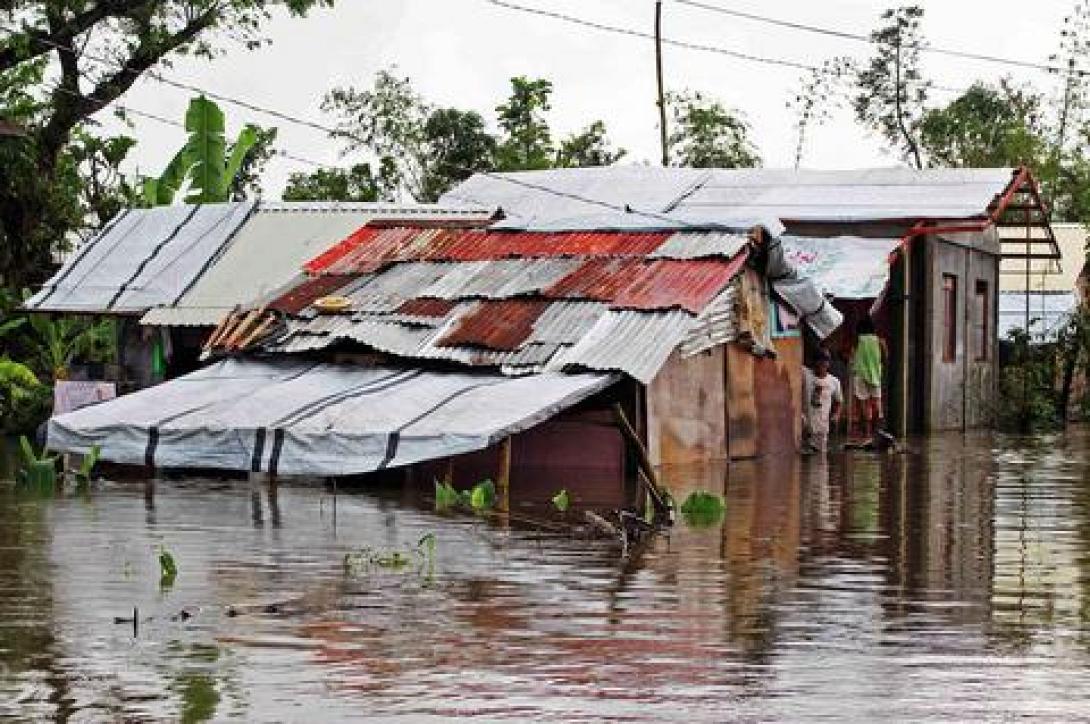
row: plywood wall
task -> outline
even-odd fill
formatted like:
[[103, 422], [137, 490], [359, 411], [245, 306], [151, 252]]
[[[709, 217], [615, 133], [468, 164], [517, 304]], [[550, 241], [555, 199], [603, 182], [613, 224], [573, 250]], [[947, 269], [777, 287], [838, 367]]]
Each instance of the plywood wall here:
[[777, 359], [755, 357], [747, 350], [732, 344], [726, 347], [728, 424], [728, 449], [731, 458], [747, 458], [765, 455], [798, 451], [801, 431], [801, 374], [803, 359], [802, 338], [781, 338], [775, 341]]

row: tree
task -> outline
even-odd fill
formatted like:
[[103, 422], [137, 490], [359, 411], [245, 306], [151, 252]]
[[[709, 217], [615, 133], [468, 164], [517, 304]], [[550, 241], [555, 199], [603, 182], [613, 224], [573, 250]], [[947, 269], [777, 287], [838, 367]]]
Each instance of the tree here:
[[496, 108], [499, 125], [504, 134], [497, 152], [497, 169], [503, 171], [547, 169], [554, 165], [555, 155], [550, 128], [543, 115], [551, 109], [550, 97], [553, 89], [552, 83], [544, 79], [530, 79], [524, 76], [511, 78], [512, 92], [507, 101]]
[[555, 165], [559, 167], [576, 167], [609, 166], [620, 160], [627, 152], [623, 149], [614, 150], [606, 134], [605, 123], [599, 120], [593, 122], [583, 131], [573, 134], [562, 140], [558, 150]]
[[1028, 165], [1039, 169], [1049, 154], [1048, 132], [1043, 114], [1043, 97], [1036, 92], [1015, 87], [1005, 79], [997, 87], [977, 82], [944, 107], [928, 110], [919, 123], [919, 145], [929, 165], [955, 167], [994, 167]]
[[[187, 141], [176, 154], [160, 177], [145, 179], [143, 184], [144, 200], [149, 205], [170, 205], [184, 184], [189, 184], [186, 199], [189, 203], [215, 203], [229, 200], [243, 166], [260, 139], [269, 142], [269, 133], [252, 125], [244, 126], [236, 141], [228, 147], [225, 135], [225, 116], [217, 104], [202, 95], [191, 99], [185, 118], [185, 128], [189, 135]], [[272, 152], [267, 148], [262, 151], [267, 154]]]
[[853, 79], [856, 72], [854, 61], [848, 57], [839, 56], [828, 59], [804, 76], [800, 82], [800, 87], [787, 104], [788, 108], [796, 113], [796, 145], [794, 166], [797, 170], [801, 165], [809, 131], [812, 126], [820, 126], [832, 118], [833, 113], [841, 107], [843, 87], [849, 78]]
[[332, 0], [46, 0], [9, 0], [0, 7], [7, 24], [15, 27], [0, 40], [0, 115], [27, 128], [26, 138], [5, 140], [0, 170], [0, 280], [11, 288], [39, 281], [49, 270], [53, 246], [79, 226], [85, 210], [80, 206], [78, 166], [65, 153], [76, 129], [84, 128], [91, 117], [124, 95], [143, 74], [174, 55], [187, 54], [210, 58], [222, 49], [216, 41], [229, 38], [251, 49], [266, 43], [259, 31], [275, 7], [282, 7], [297, 17], [318, 6], [332, 6]]
[[484, 119], [476, 111], [464, 111], [453, 108], [440, 108], [432, 111], [424, 126], [426, 153], [425, 169], [419, 200], [433, 201], [453, 186], [476, 172], [494, 169], [498, 143], [496, 139], [487, 129]]
[[698, 168], [742, 168], [760, 166], [761, 160], [758, 151], [749, 138], [749, 126], [739, 114], [723, 106], [719, 101], [709, 100], [698, 92], [687, 91], [679, 93], [668, 93], [666, 99], [673, 120], [669, 137], [670, 156], [672, 165]]
[[857, 120], [868, 128], [875, 129], [888, 144], [919, 169], [923, 167], [923, 159], [917, 137], [928, 99], [930, 83], [923, 78], [920, 63], [920, 51], [925, 45], [920, 26], [924, 12], [919, 6], [907, 6], [885, 11], [880, 18], [885, 24], [872, 32], [870, 37], [875, 47], [874, 54], [857, 75], [858, 92], [852, 102]]
[[477, 171], [492, 168], [497, 143], [478, 113], [450, 108], [435, 108], [414, 90], [408, 77], [397, 77], [391, 69], [378, 72], [372, 88], [361, 91], [351, 87], [334, 89], [324, 99], [322, 109], [339, 117], [333, 137], [342, 140], [344, 155], [363, 152], [376, 161], [379, 168], [377, 188], [381, 199], [394, 200], [406, 197], [426, 201], [433, 201], [455, 183]]
[[348, 169], [319, 169], [310, 173], [297, 172], [290, 175], [282, 197], [286, 201], [312, 201], [319, 200], [347, 202], [351, 201], [366, 202], [379, 200], [380, 194], [379, 185], [367, 163], [353, 165]]

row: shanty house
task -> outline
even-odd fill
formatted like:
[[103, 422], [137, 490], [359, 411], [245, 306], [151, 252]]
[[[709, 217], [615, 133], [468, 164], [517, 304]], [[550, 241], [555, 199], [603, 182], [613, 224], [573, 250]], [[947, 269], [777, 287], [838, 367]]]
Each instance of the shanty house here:
[[[708, 170], [637, 167], [611, 167], [476, 175], [443, 196], [441, 202], [496, 206], [503, 210], [505, 228], [548, 230], [582, 215], [602, 213], [603, 209], [623, 211], [629, 228], [653, 225], [665, 217], [677, 223], [740, 225], [745, 219], [776, 218], [786, 226], [785, 247], [791, 237], [810, 238], [808, 254], [827, 261], [826, 278], [837, 279], [842, 289], [825, 288], [848, 321], [829, 343], [843, 355], [851, 348], [854, 320], [872, 312], [890, 350], [885, 383], [887, 423], [897, 432], [961, 429], [989, 425], [998, 367], [999, 263], [1037, 263], [1057, 259], [1059, 250], [1035, 181], [1028, 169], [881, 169], [826, 171], [760, 169]], [[849, 295], [855, 261], [887, 243], [891, 252], [882, 291], [873, 286]]]
[[[400, 468], [461, 483], [489, 476], [555, 488], [560, 470], [577, 471], [580, 481], [614, 484], [657, 466], [798, 450], [802, 345], [797, 327], [799, 310], [811, 312], [805, 322], [822, 338], [838, 326], [839, 314], [772, 249], [758, 265], [743, 234], [664, 223], [654, 230], [535, 232], [369, 224], [306, 264], [301, 281], [225, 318], [208, 339], [207, 349], [221, 360], [194, 374], [104, 405], [53, 419], [49, 445], [78, 452], [98, 443], [105, 458], [121, 462], [239, 469], [278, 474], [344, 475]], [[771, 296], [767, 276], [777, 274]]]
[[239, 202], [222, 204], [182, 205], [125, 210], [94, 238], [69, 257], [63, 267], [23, 306], [31, 312], [111, 316], [119, 320], [119, 347], [123, 389], [141, 389], [162, 380], [162, 370], [156, 370], [156, 356], [168, 363], [167, 376], [175, 376], [197, 368], [199, 351], [210, 330], [231, 308], [250, 303], [295, 278], [302, 263], [369, 221], [383, 219], [418, 222], [483, 223], [491, 212], [431, 205], [397, 205], [376, 203], [266, 202]]

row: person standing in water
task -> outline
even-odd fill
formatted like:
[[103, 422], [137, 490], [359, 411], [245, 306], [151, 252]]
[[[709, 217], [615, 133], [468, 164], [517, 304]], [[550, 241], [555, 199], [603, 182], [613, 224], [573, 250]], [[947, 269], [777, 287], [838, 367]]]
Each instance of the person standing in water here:
[[807, 453], [823, 453], [827, 451], [829, 431], [832, 423], [838, 421], [843, 401], [843, 397], [839, 380], [829, 372], [831, 357], [827, 349], [823, 347], [818, 350], [813, 370], [803, 367], [803, 423], [804, 441], [803, 450]]
[[879, 338], [869, 316], [865, 316], [859, 322], [856, 329], [856, 342], [851, 362], [852, 388], [861, 433], [865, 439], [873, 439], [882, 416], [882, 361], [885, 354], [884, 342]]

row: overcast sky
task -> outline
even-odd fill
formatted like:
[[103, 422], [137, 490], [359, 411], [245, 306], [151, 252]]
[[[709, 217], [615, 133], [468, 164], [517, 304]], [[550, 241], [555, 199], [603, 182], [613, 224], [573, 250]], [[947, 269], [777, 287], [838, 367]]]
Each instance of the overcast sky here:
[[[377, 70], [395, 66], [433, 103], [478, 110], [494, 125], [494, 108], [507, 94], [510, 76], [523, 75], [548, 78], [556, 86], [550, 120], [558, 135], [581, 128], [594, 119], [603, 119], [614, 142], [629, 151], [627, 162], [651, 161], [659, 157], [653, 44], [648, 40], [619, 36], [498, 7], [484, 0], [338, 0], [335, 9], [316, 12], [303, 21], [279, 16], [266, 27], [273, 44], [253, 53], [234, 47], [214, 62], [182, 60], [164, 72], [170, 77], [302, 117], [328, 123], [318, 108], [324, 91], [336, 85], [369, 86]], [[794, 115], [784, 106], [799, 84], [801, 71], [726, 57], [720, 54], [668, 47], [664, 51], [667, 89], [697, 89], [745, 113], [767, 167], [793, 166], [795, 143]], [[1062, 21], [1074, 1], [1040, 0], [1032, 4], [1007, 0], [919, 0], [926, 10], [925, 32], [932, 45], [1044, 63], [1056, 46]], [[838, 54], [867, 55], [866, 45], [732, 18], [665, 0], [664, 37], [810, 64]], [[866, 34], [888, 3], [862, 0], [704, 0], [711, 4], [792, 21]], [[811, 134], [803, 165], [816, 168], [846, 168], [897, 164], [898, 159], [882, 152], [881, 144], [854, 124], [846, 109]], [[652, 31], [654, 0], [511, 0], [516, 3], [646, 32]], [[279, 149], [327, 165], [341, 163], [336, 146], [321, 133], [223, 103], [231, 134], [246, 122], [279, 126]], [[1048, 74], [937, 55], [925, 56], [926, 70], [939, 86], [966, 87], [975, 79], [995, 80], [1006, 74], [1050, 92], [1056, 83]], [[138, 139], [130, 170], [157, 174], [183, 140], [182, 130], [137, 117], [132, 132]], [[127, 106], [181, 120], [190, 94], [146, 78], [122, 100]], [[266, 196], [277, 198], [289, 173], [309, 168], [301, 162], [276, 158], [265, 176]], [[935, 92], [935, 103], [952, 96]]]

